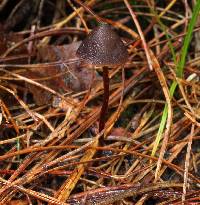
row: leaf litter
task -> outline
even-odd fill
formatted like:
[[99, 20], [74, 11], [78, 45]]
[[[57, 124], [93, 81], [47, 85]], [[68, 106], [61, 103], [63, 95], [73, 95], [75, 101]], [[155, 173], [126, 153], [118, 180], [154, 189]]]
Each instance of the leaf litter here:
[[[195, 38], [191, 43], [182, 78], [178, 78], [175, 73], [176, 63], [173, 59], [171, 45], [178, 61], [188, 22], [184, 15], [192, 12], [195, 5], [189, 5], [184, 2], [174, 1], [168, 5], [168, 0], [161, 3], [152, 2], [153, 8], [148, 1], [136, 1], [134, 7], [127, 1], [101, 1], [89, 0], [84, 6], [95, 12], [95, 16], [80, 9], [80, 1], [36, 1], [32, 11], [26, 1], [10, 2], [5, 0], [1, 5], [0, 63], [0, 92], [0, 130], [1, 136], [0, 159], [1, 163], [0, 176], [0, 200], [2, 204], [29, 204], [33, 203], [44, 204], [111, 204], [117, 201], [121, 204], [125, 203], [138, 204], [196, 204], [200, 203], [199, 192], [200, 181], [199, 128], [199, 100], [200, 96], [198, 48], [199, 38], [198, 39], [199, 28], [197, 24], [193, 34]], [[110, 89], [109, 107], [105, 127], [100, 133], [98, 130], [103, 91], [102, 68], [92, 66], [76, 57], [76, 52], [81, 42], [86, 36], [84, 25], [91, 29], [97, 26], [95, 18], [100, 16], [105, 21], [113, 26], [126, 44], [130, 56], [124, 67], [125, 76], [123, 80], [121, 67], [109, 68]], [[154, 156], [152, 152], [166, 101], [171, 106], [168, 114], [170, 118]], [[168, 90], [173, 80], [178, 81], [178, 87], [171, 99]], [[137, 34], [133, 21], [130, 17], [130, 13], [134, 14], [134, 22], [138, 23], [142, 28]], [[152, 8], [160, 12], [159, 20]], [[155, 71], [148, 68], [150, 62]], [[141, 34], [145, 38], [141, 43]], [[103, 143], [99, 143], [99, 139], [103, 139]], [[165, 30], [161, 23], [165, 24]], [[44, 11], [54, 11], [49, 13]]]

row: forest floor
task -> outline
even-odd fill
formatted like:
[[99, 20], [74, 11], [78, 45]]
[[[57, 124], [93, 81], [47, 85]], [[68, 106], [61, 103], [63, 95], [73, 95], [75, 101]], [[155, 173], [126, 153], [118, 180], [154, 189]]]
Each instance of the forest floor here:
[[[0, 4], [0, 159], [0, 204], [12, 205], [45, 204], [71, 205], [92, 204], [150, 204], [186, 204], [193, 205], [200, 204], [200, 16], [200, 0], [192, 1], [174, 0], [170, 1], [126, 0], [89, 0], [81, 2], [77, 0], [12, 0], [14, 1], [2, 0]], [[99, 32], [88, 49], [89, 37]], [[108, 108], [107, 112], [105, 96], [109, 96]], [[81, 54], [77, 51], [81, 46], [85, 48]], [[120, 56], [116, 48], [123, 46]], [[109, 85], [109, 92], [105, 89]]]

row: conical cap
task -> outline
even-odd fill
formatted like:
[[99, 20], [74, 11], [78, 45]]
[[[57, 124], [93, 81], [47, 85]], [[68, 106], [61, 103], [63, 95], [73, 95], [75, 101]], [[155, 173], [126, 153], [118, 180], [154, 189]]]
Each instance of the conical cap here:
[[128, 57], [128, 53], [126, 48], [122, 41], [118, 35], [112, 28], [111, 26], [105, 23], [104, 23], [99, 26], [93, 29], [91, 33], [84, 39], [77, 51], [77, 56], [89, 63], [93, 65], [100, 66], [114, 66], [121, 65], [125, 63]]

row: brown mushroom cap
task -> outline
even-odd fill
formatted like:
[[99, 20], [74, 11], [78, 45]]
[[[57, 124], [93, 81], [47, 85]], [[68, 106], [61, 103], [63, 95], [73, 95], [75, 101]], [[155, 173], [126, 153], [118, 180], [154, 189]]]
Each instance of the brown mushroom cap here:
[[128, 57], [128, 53], [126, 48], [122, 41], [118, 35], [112, 28], [111, 26], [105, 23], [102, 23], [102, 24], [92, 30], [92, 31], [83, 41], [78, 49], [76, 53], [78, 57], [93, 65], [100, 66], [114, 66], [121, 65], [125, 63]]

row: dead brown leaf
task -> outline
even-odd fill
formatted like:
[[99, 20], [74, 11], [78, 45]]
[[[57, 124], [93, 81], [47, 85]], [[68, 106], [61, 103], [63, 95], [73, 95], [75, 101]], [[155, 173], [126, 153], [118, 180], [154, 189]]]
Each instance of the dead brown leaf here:
[[[94, 83], [101, 79], [93, 70], [82, 66], [79, 60], [76, 56], [76, 51], [80, 44], [80, 42], [75, 42], [70, 44], [61, 46], [45, 46], [38, 49], [38, 60], [43, 63], [59, 61], [61, 62], [57, 65], [48, 65], [44, 67], [35, 69], [36, 70], [30, 70], [24, 74], [28, 77], [37, 81], [39, 80], [39, 82], [62, 94], [69, 92], [78, 92], [86, 90], [91, 86], [92, 81]], [[27, 86], [30, 92], [33, 93], [34, 98], [37, 104], [41, 105], [51, 101], [51, 94], [46, 92], [42, 89], [29, 84]], [[71, 63], [64, 63], [67, 61], [74, 60], [72, 59], [77, 59]]]

